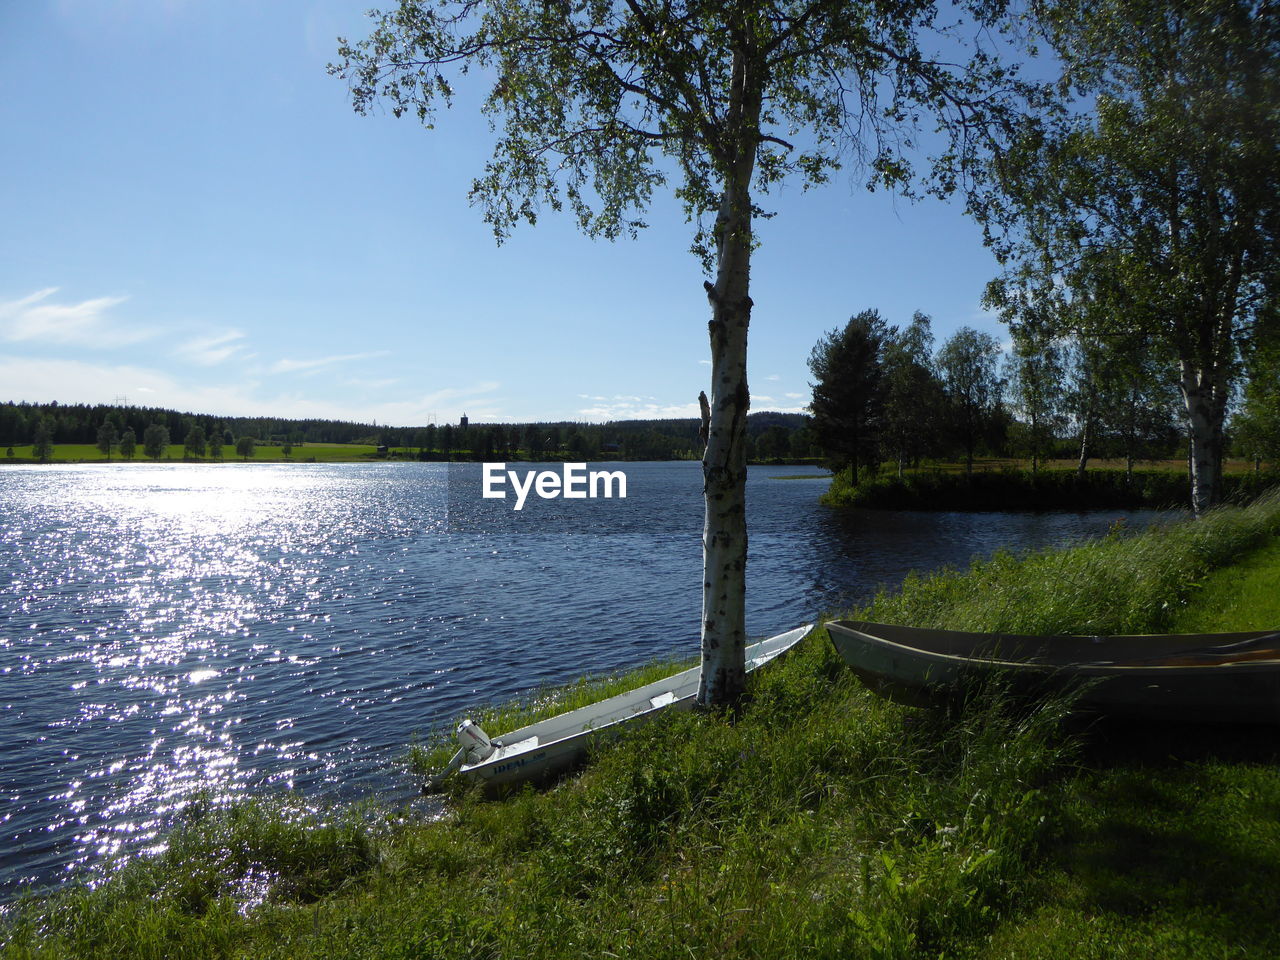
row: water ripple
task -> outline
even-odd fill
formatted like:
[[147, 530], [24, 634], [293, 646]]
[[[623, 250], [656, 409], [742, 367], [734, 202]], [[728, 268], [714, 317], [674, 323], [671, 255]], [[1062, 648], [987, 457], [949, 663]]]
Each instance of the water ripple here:
[[[629, 464], [628, 521], [597, 535], [448, 533], [447, 470], [430, 464], [308, 465], [115, 465], [0, 470], [0, 900], [113, 854], [134, 855], [162, 848], [167, 829], [194, 798], [215, 805], [260, 789], [296, 789], [319, 801], [371, 793], [407, 800], [415, 788], [395, 764], [415, 732], [427, 732], [479, 701], [513, 697], [536, 686], [694, 650], [700, 603], [700, 473], [696, 464]], [[1105, 530], [1111, 515], [1042, 518], [906, 514], [834, 518], [816, 505], [822, 483], [770, 481], [769, 470], [752, 468], [749, 496], [753, 533], [749, 571], [749, 627], [757, 634], [774, 632], [901, 577], [909, 567], [963, 561], [1007, 542], [1038, 544]]]

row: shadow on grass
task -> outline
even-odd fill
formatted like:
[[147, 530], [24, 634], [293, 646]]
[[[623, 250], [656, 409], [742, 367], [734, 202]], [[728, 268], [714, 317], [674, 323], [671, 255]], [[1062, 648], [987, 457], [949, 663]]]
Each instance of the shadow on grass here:
[[1084, 759], [1089, 766], [1146, 765], [1177, 765], [1200, 762], [1280, 764], [1280, 727], [1270, 724], [1162, 722], [1114, 718], [1073, 721], [1075, 732], [1080, 733]]
[[1080, 756], [1087, 770], [1066, 786], [1060, 819], [1048, 848], [1049, 870], [1041, 875], [1068, 928], [1074, 928], [1082, 946], [1101, 930], [1125, 930], [1120, 938], [1139, 950], [1170, 938], [1182, 945], [1169, 956], [1280, 956], [1276, 893], [1280, 888], [1280, 750], [1276, 727], [1248, 726], [1159, 725], [1109, 722], [1092, 726]]

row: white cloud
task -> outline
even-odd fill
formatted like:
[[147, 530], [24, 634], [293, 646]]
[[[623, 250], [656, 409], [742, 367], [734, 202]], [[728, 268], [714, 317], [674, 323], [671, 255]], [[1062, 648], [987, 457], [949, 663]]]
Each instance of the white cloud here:
[[175, 348], [172, 354], [180, 360], [201, 366], [215, 366], [228, 360], [244, 349], [244, 344], [237, 341], [244, 340], [245, 334], [238, 330], [230, 330], [225, 333], [195, 338]]
[[[592, 400], [593, 404], [575, 411], [577, 416], [589, 421], [604, 421], [617, 420], [698, 418], [700, 414], [698, 403], [665, 403], [655, 398], [623, 395], [608, 397], [582, 397]], [[751, 395], [752, 411], [766, 410], [789, 413], [803, 413], [808, 411], [804, 405], [782, 405], [775, 397], [764, 395]], [[805, 399], [802, 394], [786, 394], [790, 401]]]
[[155, 337], [157, 330], [138, 327], [130, 329], [105, 315], [111, 308], [125, 301], [128, 297], [98, 297], [74, 303], [58, 303], [50, 300], [59, 289], [51, 286], [17, 300], [0, 303], [0, 337], [11, 342], [66, 344], [89, 348], [115, 348]]
[[766, 411], [784, 413], [808, 413], [807, 405], [797, 404], [793, 401], [804, 399], [803, 395], [797, 394], [785, 394], [784, 396], [791, 402], [787, 403], [772, 396], [752, 394], [751, 399], [751, 413]]
[[400, 378], [384, 378], [380, 379], [370, 378], [348, 378], [341, 381], [345, 385], [361, 389], [372, 390], [384, 389], [400, 382]]
[[[422, 426], [433, 413], [437, 422], [457, 421], [461, 397], [473, 398], [497, 389], [498, 383], [488, 380], [469, 387], [445, 389], [423, 397], [372, 403], [353, 402], [332, 392], [319, 397], [287, 392], [273, 393], [274, 383], [254, 378], [196, 383], [189, 378], [172, 376], [167, 372], [129, 364], [94, 364], [77, 360], [0, 357], [0, 379], [8, 399], [33, 402], [104, 403], [123, 394], [138, 404], [224, 416], [268, 416], [376, 422], [393, 426]], [[505, 419], [502, 410], [484, 399], [466, 405], [473, 421]]]
[[751, 412], [769, 412], [795, 414], [805, 414], [809, 413], [807, 406], [801, 405], [783, 405], [774, 401], [770, 401], [768, 405], [753, 409]]
[[780, 376], [781, 375], [773, 374], [765, 377], [765, 381], [778, 381], [781, 379]]
[[417, 402], [424, 404], [433, 404], [456, 400], [465, 399], [492, 393], [500, 389], [501, 384], [497, 381], [485, 380], [465, 387], [447, 388], [435, 391], [420, 398]]
[[702, 365], [712, 366], [712, 361], [705, 359], [701, 359], [696, 362]]
[[[465, 410], [472, 422], [496, 422], [508, 419], [492, 395], [502, 387], [499, 381], [485, 380], [460, 387], [443, 388], [418, 397], [390, 400], [373, 405], [362, 405], [360, 410], [376, 410], [376, 419], [380, 424], [418, 426], [431, 422], [438, 423], [456, 422]], [[358, 419], [353, 416], [344, 414], [337, 419]], [[368, 419], [363, 414], [359, 419]]]
[[590, 398], [596, 401], [595, 405], [577, 410], [577, 415], [589, 421], [599, 421], [645, 419], [696, 418], [700, 415], [697, 402], [682, 404], [663, 403], [654, 399], [630, 396], [616, 396], [612, 398]]
[[276, 362], [270, 369], [270, 373], [314, 373], [336, 365], [377, 358], [390, 355], [390, 350], [377, 351], [338, 355], [333, 355], [326, 357], [307, 359], [283, 359]]
[[267, 404], [254, 402], [251, 396], [256, 383], [228, 385], [194, 385], [187, 381], [179, 381], [167, 373], [130, 364], [94, 364], [76, 360], [26, 357], [0, 359], [0, 382], [6, 383], [6, 392], [9, 398], [34, 402], [87, 403], [104, 403], [123, 394], [147, 406], [155, 405], [214, 414], [243, 415], [263, 415], [271, 410]]

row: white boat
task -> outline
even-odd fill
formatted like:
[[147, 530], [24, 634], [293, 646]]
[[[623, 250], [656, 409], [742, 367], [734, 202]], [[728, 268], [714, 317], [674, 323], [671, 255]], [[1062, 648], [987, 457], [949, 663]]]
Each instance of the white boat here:
[[[481, 782], [489, 788], [545, 777], [566, 769], [579, 759], [593, 738], [616, 733], [624, 724], [651, 717], [666, 709], [691, 709], [698, 691], [700, 667], [694, 667], [641, 687], [515, 730], [491, 740], [473, 721], [463, 720], [456, 731], [461, 746], [445, 768], [428, 779], [425, 790], [436, 790], [451, 774]], [[747, 646], [746, 667], [748, 673], [786, 653], [813, 630], [813, 625], [806, 625]]]

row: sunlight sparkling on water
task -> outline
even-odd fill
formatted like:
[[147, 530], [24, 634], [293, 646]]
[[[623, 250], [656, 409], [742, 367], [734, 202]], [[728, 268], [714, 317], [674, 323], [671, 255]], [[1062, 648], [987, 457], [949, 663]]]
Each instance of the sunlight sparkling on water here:
[[[163, 849], [167, 830], [194, 800], [213, 807], [261, 790], [295, 789], [315, 803], [372, 795], [392, 804], [414, 797], [417, 785], [398, 766], [412, 740], [484, 701], [507, 699], [543, 685], [695, 651], [700, 602], [700, 474], [696, 464], [626, 464], [633, 489], [618, 510], [632, 511], [615, 535], [450, 534], [445, 467], [433, 464], [166, 465], [149, 463], [0, 469], [0, 902], [28, 881], [48, 882], [76, 866]], [[770, 481], [768, 469], [753, 468], [748, 497], [753, 527], [747, 624], [756, 634], [775, 633], [899, 578], [909, 568], [959, 562], [1008, 542], [1036, 544], [1105, 530], [1114, 516], [973, 518], [956, 515], [863, 516], [852, 526], [817, 507], [821, 483]]]
[[367, 540], [429, 528], [431, 514], [410, 517], [392, 504], [378, 504], [378, 483], [363, 484], [355, 497], [344, 471], [150, 465], [132, 468], [69, 467], [5, 475], [1, 494], [5, 582], [3, 651], [3, 798], [0, 824], [8, 836], [0, 867], [26, 871], [56, 853], [52, 838], [73, 831], [82, 858], [152, 845], [166, 824], [197, 794], [222, 803], [255, 782], [293, 786], [330, 779], [339, 761], [333, 751], [317, 752], [296, 731], [317, 695], [356, 708], [360, 689], [315, 689], [320, 661], [343, 652], [342, 631], [333, 631], [333, 558], [358, 557]]

